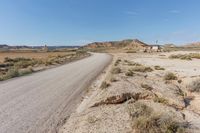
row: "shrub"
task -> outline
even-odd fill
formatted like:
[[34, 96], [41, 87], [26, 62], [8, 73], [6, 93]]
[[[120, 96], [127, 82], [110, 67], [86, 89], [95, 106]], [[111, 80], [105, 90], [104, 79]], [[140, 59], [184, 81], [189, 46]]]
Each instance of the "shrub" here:
[[117, 59], [114, 65], [117, 66], [121, 61], [121, 59]]
[[192, 57], [190, 55], [184, 54], [186, 55], [180, 54], [176, 54], [178, 55], [170, 55], [169, 58], [174, 59], [188, 60], [192, 60]]
[[142, 66], [136, 66], [131, 70], [138, 72], [152, 72], [154, 70], [150, 67]]
[[117, 79], [113, 77], [111, 77], [110, 80], [110, 82], [117, 82]]
[[200, 79], [196, 79], [196, 80], [192, 82], [189, 86], [189, 91], [194, 92], [200, 92]]
[[19, 76], [19, 72], [17, 68], [11, 68], [13, 69], [9, 69], [7, 73], [5, 74], [7, 75], [3, 75], [0, 79], [1, 80], [6, 80], [11, 78], [18, 77]]
[[127, 76], [133, 76], [134, 72], [133, 74], [133, 71], [129, 70], [124, 74]]
[[141, 87], [145, 89], [150, 91], [154, 89], [150, 86], [146, 84], [141, 84]]
[[171, 116], [169, 116], [165, 114], [156, 114], [154, 113], [148, 116], [141, 116], [136, 119], [133, 124], [133, 128], [137, 131], [135, 132], [144, 133], [176, 133], [180, 132], [183, 133], [185, 132], [185, 125], [182, 123], [178, 122]]
[[159, 66], [154, 66], [154, 69], [157, 70], [164, 70], [166, 69]]
[[111, 72], [112, 74], [116, 74], [121, 73], [121, 69], [118, 67], [116, 67], [112, 69]]
[[100, 87], [100, 88], [104, 89], [110, 86], [110, 84], [105, 81], [104, 82], [103, 81]]
[[173, 73], [169, 72], [170, 73], [166, 73], [164, 77], [165, 80], [177, 80], [177, 76]]
[[172, 115], [166, 114], [156, 114], [151, 107], [139, 102], [137, 102], [133, 105], [135, 106], [129, 106], [128, 110], [130, 115], [131, 116], [133, 125], [132, 126], [135, 131], [135, 132], [142, 133], [175, 133], [179, 132], [184, 133], [187, 126], [183, 123], [178, 122]]
[[33, 73], [34, 72], [32, 68], [33, 67], [29, 67], [29, 68], [22, 70], [19, 71], [19, 76], [21, 76]]
[[162, 97], [155, 96], [153, 100], [155, 102], [159, 103], [168, 104], [168, 100]]

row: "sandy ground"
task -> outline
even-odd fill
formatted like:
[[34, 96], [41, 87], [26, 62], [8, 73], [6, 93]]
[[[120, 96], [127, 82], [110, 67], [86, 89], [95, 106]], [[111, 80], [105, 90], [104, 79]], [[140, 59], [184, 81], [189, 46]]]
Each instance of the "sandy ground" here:
[[[133, 106], [131, 100], [123, 99], [123, 96], [130, 94], [134, 96], [139, 95], [139, 98], [133, 100], [133, 103], [141, 102], [153, 108], [154, 112], [166, 114], [173, 117], [177, 121], [185, 123], [190, 123], [186, 130], [187, 132], [196, 133], [200, 132], [200, 97], [199, 93], [192, 93], [188, 91], [188, 85], [194, 80], [199, 78], [200, 72], [200, 60], [194, 59], [191, 61], [176, 59], [169, 59], [168, 56], [172, 54], [187, 53], [193, 53], [185, 51], [184, 52], [178, 51], [180, 52], [160, 53], [129, 53], [131, 54], [124, 53], [113, 53], [114, 59], [112, 65], [107, 70], [99, 81], [103, 79], [111, 85], [103, 89], [97, 85], [89, 88], [89, 92], [75, 113], [73, 113], [64, 126], [58, 131], [61, 133], [94, 133], [92, 132], [101, 133], [125, 133], [136, 132], [133, 128], [133, 120], [129, 113], [129, 106]], [[126, 62], [137, 63], [153, 68], [153, 72], [135, 72], [132, 77], [124, 74], [135, 66]], [[177, 80], [167, 81], [164, 78], [165, 74], [169, 72], [174, 73], [178, 78]], [[115, 67], [121, 68], [121, 73], [117, 74], [112, 74], [111, 71]], [[153, 88], [151, 91], [147, 90], [140, 85], [146, 84]], [[167, 101], [168, 102], [163, 102], [155, 101], [155, 95]], [[153, 67], [158, 65], [166, 70], [155, 70]], [[117, 59], [122, 60], [116, 65], [114, 65]], [[116, 81], [112, 82], [113, 77]], [[189, 101], [185, 102], [187, 99], [191, 99]]]
[[5, 81], [0, 83], [0, 132], [3, 133], [44, 133], [50, 132], [54, 133], [57, 132], [57, 128], [68, 118], [71, 113], [75, 109], [78, 102], [82, 99], [82, 95], [84, 90], [97, 75], [109, 64], [111, 60], [111, 56], [104, 54], [95, 54], [87, 58], [58, 67], [26, 76]]

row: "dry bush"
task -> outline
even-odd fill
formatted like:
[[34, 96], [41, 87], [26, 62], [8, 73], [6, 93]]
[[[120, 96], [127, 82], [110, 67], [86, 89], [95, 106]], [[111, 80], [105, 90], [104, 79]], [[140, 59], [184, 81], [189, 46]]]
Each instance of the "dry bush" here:
[[200, 59], [200, 54], [198, 53], [191, 53], [188, 55], [192, 57], [190, 58], [193, 58]]
[[137, 102], [133, 105], [135, 106], [129, 106], [128, 109], [130, 116], [131, 116], [133, 125], [132, 126], [135, 132], [140, 133], [184, 133], [187, 126], [185, 123], [176, 122], [178, 121], [172, 116], [168, 114], [158, 114], [154, 112], [152, 108], [142, 103], [138, 102]]
[[132, 71], [141, 72], [152, 72], [154, 70], [150, 67], [142, 66], [134, 66], [136, 67], [132, 68]]
[[112, 77], [110, 78], [110, 82], [117, 82], [118, 80], [116, 78]]
[[188, 60], [192, 60], [192, 57], [190, 55], [186, 54], [178, 54], [176, 55], [170, 55], [169, 58], [174, 59]]
[[121, 59], [117, 59], [114, 65], [117, 66], [118, 66], [121, 61]]
[[141, 87], [145, 89], [150, 91], [154, 89], [153, 88], [147, 84], [141, 84]]
[[105, 81], [103, 81], [100, 87], [102, 89], [104, 89], [110, 86], [110, 84]]
[[166, 69], [159, 66], [154, 66], [154, 69], [157, 70], [164, 70]]
[[12, 68], [11, 70], [10, 68], [6, 74], [1, 76], [0, 78], [1, 82], [2, 80], [6, 80], [11, 78], [18, 77], [19, 76], [19, 72], [17, 68]]
[[130, 70], [129, 70], [124, 74], [127, 76], [133, 76], [134, 72]]
[[177, 80], [178, 79], [176, 75], [174, 73], [168, 72], [170, 73], [166, 73], [164, 76], [164, 79], [167, 80]]
[[192, 81], [188, 87], [189, 87], [189, 91], [194, 92], [200, 92], [200, 79], [195, 79], [197, 80]]
[[117, 74], [121, 73], [121, 69], [118, 67], [116, 67], [112, 69], [111, 72], [113, 74]]
[[162, 97], [155, 96], [153, 100], [155, 102], [164, 104], [168, 104], [168, 100]]
[[136, 50], [129, 50], [127, 51], [125, 52], [127, 53], [137, 53]]

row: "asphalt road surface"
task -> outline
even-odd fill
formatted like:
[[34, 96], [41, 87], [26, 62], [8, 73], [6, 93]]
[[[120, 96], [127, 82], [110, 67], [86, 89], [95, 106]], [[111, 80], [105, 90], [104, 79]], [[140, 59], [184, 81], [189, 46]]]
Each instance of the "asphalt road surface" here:
[[111, 56], [107, 54], [101, 54], [96, 53], [91, 56], [87, 58], [71, 63], [64, 65], [51, 69], [36, 73], [30, 75], [9, 80], [8, 81], [0, 82], [0, 133], [37, 133], [50, 132], [55, 133], [57, 129], [61, 124], [70, 114], [75, 108], [77, 104], [80, 100], [84, 90], [99, 73], [108, 65], [111, 60]]

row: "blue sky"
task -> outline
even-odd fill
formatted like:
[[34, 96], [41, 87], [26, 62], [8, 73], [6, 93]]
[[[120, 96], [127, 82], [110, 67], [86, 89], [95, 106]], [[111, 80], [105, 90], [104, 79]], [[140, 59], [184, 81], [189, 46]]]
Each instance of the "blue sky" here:
[[52, 45], [80, 45], [95, 41], [104, 41], [137, 38], [147, 43], [154, 43], [157, 39], [160, 44], [167, 43], [174, 43], [179, 44], [200, 41], [200, 0], [0, 0], [0, 44], [25, 45], [41, 45], [45, 44]]

